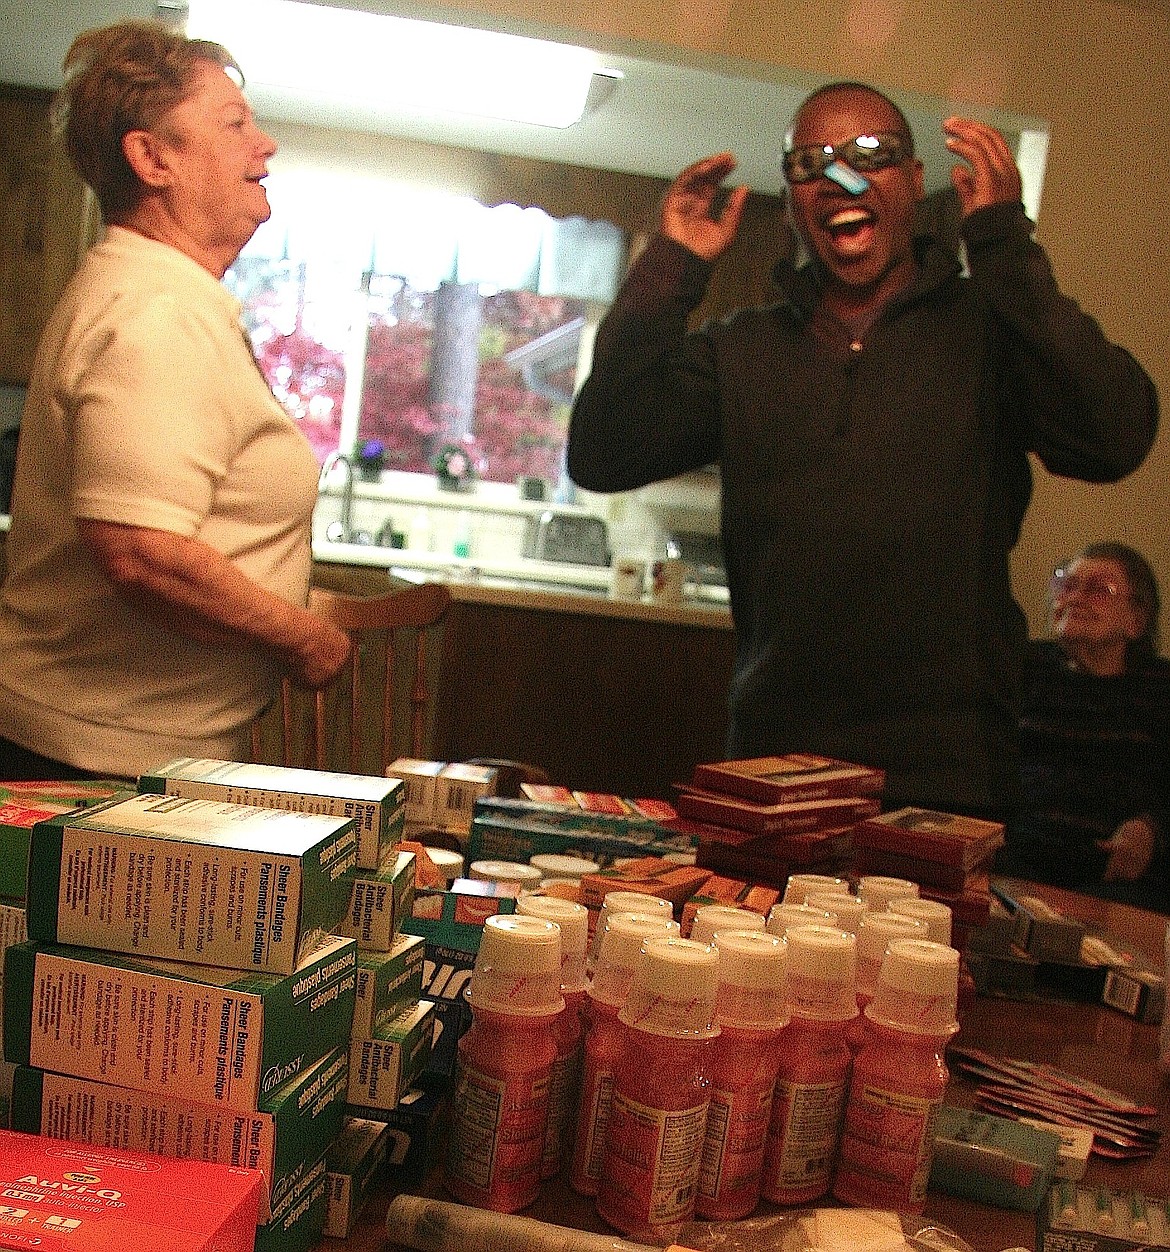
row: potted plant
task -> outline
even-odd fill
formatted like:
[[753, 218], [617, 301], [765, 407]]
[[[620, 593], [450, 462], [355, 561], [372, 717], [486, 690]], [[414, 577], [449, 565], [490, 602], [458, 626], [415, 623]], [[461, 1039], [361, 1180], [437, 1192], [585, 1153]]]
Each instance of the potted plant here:
[[386, 448], [380, 440], [372, 439], [360, 443], [354, 450], [354, 462], [362, 479], [366, 481], [375, 482], [379, 481], [386, 462]]
[[477, 454], [474, 443], [469, 437], [462, 442], [445, 444], [436, 456], [433, 465], [439, 488], [446, 491], [468, 492], [473, 490], [482, 463]]

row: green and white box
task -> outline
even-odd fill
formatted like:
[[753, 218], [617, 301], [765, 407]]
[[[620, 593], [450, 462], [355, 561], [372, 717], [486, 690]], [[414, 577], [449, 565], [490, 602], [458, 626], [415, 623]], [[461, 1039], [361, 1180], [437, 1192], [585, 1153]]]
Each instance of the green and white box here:
[[384, 952], [389, 950], [404, 920], [411, 912], [415, 889], [415, 852], [401, 851], [390, 854], [377, 872], [358, 870], [354, 876], [348, 916], [337, 932], [357, 939], [360, 950]]
[[266, 1223], [298, 1175], [329, 1149], [344, 1127], [348, 1072], [347, 1051], [335, 1051], [264, 1097], [261, 1111], [245, 1112], [197, 1102], [174, 1095], [166, 1096], [21, 1066], [16, 1069], [12, 1100], [12, 1129], [108, 1148], [123, 1148], [260, 1170], [265, 1178], [258, 1221]]
[[349, 1236], [371, 1191], [373, 1183], [386, 1159], [389, 1140], [389, 1129], [386, 1122], [363, 1118], [347, 1117], [341, 1134], [326, 1154], [326, 1172], [329, 1184], [328, 1210], [324, 1232], [327, 1237], [345, 1239]]
[[354, 819], [155, 794], [141, 794], [36, 824], [32, 833], [28, 931], [32, 939], [236, 969], [288, 973], [328, 935], [336, 934], [348, 908], [356, 856]]
[[293, 975], [250, 974], [204, 966], [125, 957], [96, 950], [28, 942], [10, 947], [6, 961], [4, 1029], [4, 1054], [11, 1061], [57, 1072], [250, 1112], [260, 1108], [262, 1098], [335, 1049], [347, 1046], [352, 1024], [357, 950], [353, 940], [336, 938], [319, 948]]
[[352, 1033], [354, 1037], [374, 1037], [379, 1026], [417, 1003], [421, 997], [426, 942], [419, 936], [399, 935], [388, 952], [359, 952], [357, 963], [357, 979]]
[[254, 1252], [310, 1252], [317, 1247], [323, 1235], [328, 1201], [328, 1181], [326, 1175], [326, 1159], [323, 1154], [317, 1161], [306, 1167], [274, 1210], [273, 1216], [268, 1223], [257, 1227]]
[[15, 943], [23, 942], [27, 937], [26, 913], [25, 906], [0, 902], [0, 1037], [2, 1037], [3, 1005], [2, 996], [4, 952]]
[[434, 1035], [434, 1005], [431, 1001], [423, 1000], [379, 1028], [376, 1037], [352, 1039], [350, 1056], [349, 1105], [377, 1110], [391, 1110], [421, 1074], [429, 1057]]
[[177, 758], [139, 778], [138, 791], [220, 800], [257, 807], [286, 809], [354, 819], [357, 835], [357, 867], [375, 870], [402, 836], [405, 817], [405, 787], [400, 779], [209, 759]]

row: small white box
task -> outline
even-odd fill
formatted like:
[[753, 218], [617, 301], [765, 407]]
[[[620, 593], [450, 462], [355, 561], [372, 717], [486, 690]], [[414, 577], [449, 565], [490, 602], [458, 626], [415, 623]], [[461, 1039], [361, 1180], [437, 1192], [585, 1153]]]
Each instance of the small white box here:
[[434, 804], [434, 821], [438, 827], [466, 837], [470, 832], [477, 797], [495, 794], [498, 772], [494, 767], [461, 763], [454, 763], [446, 766], [437, 777]]
[[386, 776], [401, 779], [405, 787], [405, 820], [407, 824], [430, 825], [434, 820], [436, 783], [438, 776], [446, 766], [446, 762], [408, 758], [398, 758], [387, 767]]

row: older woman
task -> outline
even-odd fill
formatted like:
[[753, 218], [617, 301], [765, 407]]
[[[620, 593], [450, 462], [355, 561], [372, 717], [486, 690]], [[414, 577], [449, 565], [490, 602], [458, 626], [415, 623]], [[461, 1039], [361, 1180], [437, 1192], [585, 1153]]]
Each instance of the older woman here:
[[1170, 663], [1158, 656], [1159, 591], [1155, 577], [1143, 556], [1125, 544], [1093, 543], [1053, 574], [1050, 595], [1053, 641], [1032, 643], [1026, 673], [1020, 726], [1022, 804], [1008, 828], [1008, 841], [998, 864], [1004, 871], [1170, 912], [1165, 833], [1170, 810]]
[[250, 353], [236, 302], [219, 280], [270, 210], [262, 182], [276, 145], [256, 124], [237, 81], [238, 69], [225, 49], [151, 23], [127, 22], [80, 35], [64, 60], [67, 80], [59, 98], [69, 158], [95, 192], [108, 230], [69, 284], [39, 344], [22, 421], [8, 545], [8, 574], [0, 598], [0, 778], [59, 777], [85, 773], [132, 777], [174, 755], [238, 758], [248, 750], [248, 725], [270, 700], [282, 673], [311, 688], [335, 675], [348, 654], [348, 637], [306, 610], [317, 467], [308, 443], [273, 398]]

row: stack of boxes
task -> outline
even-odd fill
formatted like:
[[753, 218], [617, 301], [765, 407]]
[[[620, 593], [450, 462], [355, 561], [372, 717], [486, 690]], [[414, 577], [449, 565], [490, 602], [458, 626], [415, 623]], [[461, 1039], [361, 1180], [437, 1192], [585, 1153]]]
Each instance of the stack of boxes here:
[[681, 788], [676, 807], [698, 840], [697, 862], [719, 874], [782, 888], [792, 872], [811, 872], [835, 875], [848, 868], [853, 850], [851, 832], [857, 823], [878, 814], [886, 777], [881, 769], [811, 754], [789, 754], [696, 765], [689, 783]]
[[169, 795], [139, 794], [39, 822], [31, 833], [27, 905], [28, 941], [9, 948], [6, 961], [4, 1033], [6, 1060], [15, 1063], [11, 1118], [15, 1129], [114, 1148], [127, 1148], [255, 1168], [265, 1174], [256, 1249], [307, 1250], [322, 1234], [325, 1212], [325, 1152], [342, 1128], [357, 959], [356, 941], [336, 936], [349, 904], [357, 838], [354, 818], [285, 811]]
[[347, 1237], [386, 1155], [390, 1139], [387, 1118], [425, 1064], [432, 1045], [433, 1006], [422, 1000], [423, 940], [401, 934], [402, 919], [409, 913], [415, 890], [415, 853], [400, 849], [406, 814], [406, 789], [401, 779], [228, 762], [178, 760], [139, 780], [141, 789], [351, 818], [356, 828], [356, 851], [345, 912], [336, 932], [356, 945], [352, 1018], [346, 1033], [347, 1075], [344, 1085], [344, 1117], [325, 1161], [327, 1200], [324, 1234]]

